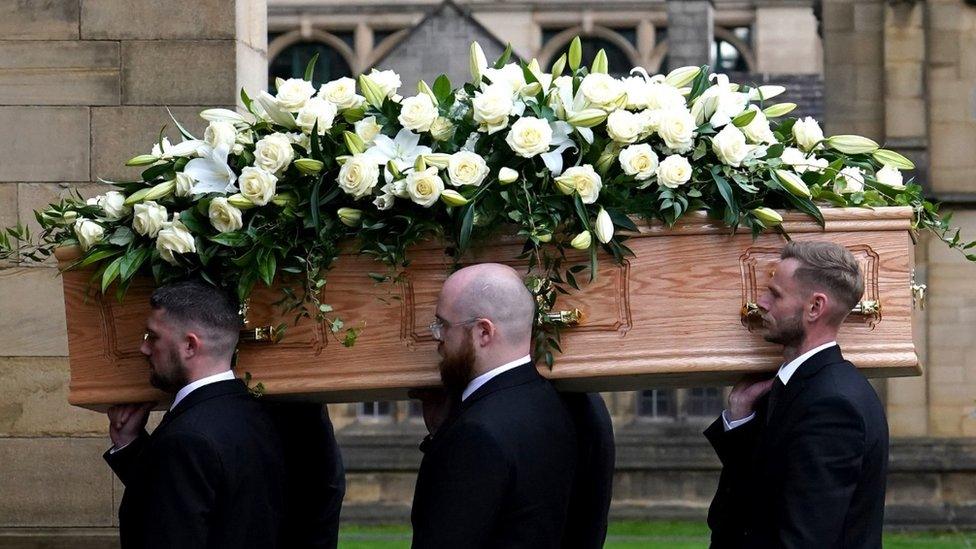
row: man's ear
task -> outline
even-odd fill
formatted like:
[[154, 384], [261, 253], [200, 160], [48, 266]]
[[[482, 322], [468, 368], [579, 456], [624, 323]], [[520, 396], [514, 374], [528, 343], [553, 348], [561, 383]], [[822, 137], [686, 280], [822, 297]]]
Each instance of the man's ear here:
[[831, 303], [827, 295], [821, 292], [814, 292], [811, 296], [807, 304], [805, 315], [808, 322], [814, 322], [826, 317], [829, 313]]
[[475, 341], [481, 346], [486, 346], [491, 340], [493, 338], [497, 336], [497, 329], [489, 319], [479, 319], [475, 324]]
[[203, 340], [194, 332], [187, 332], [184, 342], [184, 353], [187, 358], [195, 356], [201, 353], [203, 349]]

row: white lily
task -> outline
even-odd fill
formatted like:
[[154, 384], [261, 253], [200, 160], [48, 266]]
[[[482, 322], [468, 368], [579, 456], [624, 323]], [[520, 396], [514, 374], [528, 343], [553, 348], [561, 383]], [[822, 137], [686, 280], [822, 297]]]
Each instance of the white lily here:
[[[568, 148], [576, 148], [575, 143], [571, 140], [570, 135], [574, 129], [569, 123], [561, 121], [549, 122], [552, 129], [552, 139], [550, 145], [556, 148], [540, 155], [546, 166], [550, 170], [554, 176], [558, 176], [562, 174], [563, 170], [563, 164], [562, 153]], [[578, 132], [580, 129], [590, 131], [591, 136], [593, 131], [588, 128], [575, 128]]]
[[262, 90], [257, 98], [258, 103], [260, 104], [271, 121], [290, 129], [296, 128], [297, 124], [293, 114], [283, 109], [278, 103], [277, 99], [266, 91]]
[[184, 168], [183, 172], [193, 178], [196, 182], [191, 189], [194, 195], [213, 193], [231, 194], [237, 192], [236, 180], [237, 176], [227, 163], [227, 157], [230, 149], [224, 144], [214, 149], [209, 149], [204, 156], [189, 161]]
[[200, 115], [203, 119], [213, 122], [245, 123], [245, 119], [242, 115], [232, 110], [220, 108], [214, 108], [212, 109], [207, 109], [201, 112]]
[[162, 159], [170, 159], [176, 157], [182, 157], [203, 156], [209, 153], [209, 146], [205, 141], [193, 139], [183, 141], [173, 146], [166, 137], [163, 137], [161, 149], [159, 143], [154, 144], [151, 154]]
[[[374, 137], [374, 145], [364, 152], [367, 158], [379, 164], [385, 165], [391, 161], [401, 172], [413, 167], [418, 156], [430, 154], [432, 151], [430, 147], [424, 146], [419, 146], [420, 135], [414, 133], [407, 129], [401, 129], [394, 140], [385, 135], [379, 134]], [[394, 177], [387, 167], [385, 171], [385, 180], [390, 183]]]

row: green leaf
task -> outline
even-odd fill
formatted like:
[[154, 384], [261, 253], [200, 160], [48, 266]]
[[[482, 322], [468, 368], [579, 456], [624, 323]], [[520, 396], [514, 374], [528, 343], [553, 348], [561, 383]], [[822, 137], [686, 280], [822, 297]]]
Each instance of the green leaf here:
[[267, 286], [271, 287], [276, 271], [276, 258], [274, 253], [269, 250], [270, 253], [265, 254], [265, 256], [259, 264], [259, 274]]
[[314, 184], [311, 192], [310, 203], [309, 205], [312, 224], [316, 234], [318, 234], [320, 230], [319, 209], [319, 197], [320, 189], [324, 179], [324, 174], [318, 178]]
[[436, 78], [432, 89], [439, 103], [444, 103], [452, 96], [452, 89], [450, 80], [446, 75], [442, 74]]
[[467, 250], [473, 225], [474, 213], [475, 212], [473, 203], [469, 203], [466, 207], [463, 215], [462, 222], [458, 237], [458, 246], [460, 251], [463, 252]]
[[494, 65], [494, 69], [500, 69], [504, 67], [508, 62], [511, 56], [512, 52], [512, 47], [510, 43], [508, 43], [504, 51], [501, 55], [496, 61]]
[[101, 290], [104, 295], [106, 290], [118, 276], [120, 272], [121, 263], [124, 258], [124, 256], [117, 258], [110, 263], [107, 266], [102, 274], [101, 285]]
[[113, 249], [109, 250], [101, 250], [91, 253], [77, 262], [70, 265], [67, 269], [69, 270], [84, 267], [103, 260], [122, 254], [124, 250], [118, 249]]
[[720, 166], [716, 166], [711, 170], [711, 174], [715, 182], [722, 197], [732, 212], [737, 216], [739, 212], [738, 206], [734, 197], [732, 189], [727, 180], [720, 174], [719, 175]]
[[134, 237], [133, 231], [126, 226], [123, 225], [118, 227], [109, 238], [108, 242], [117, 246], [124, 247], [131, 243]]
[[577, 192], [574, 196], [574, 204], [578, 218], [579, 218], [583, 226], [587, 230], [591, 230], [588, 214], [585, 206]]
[[248, 246], [251, 242], [251, 238], [246, 233], [238, 231], [233, 232], [219, 233], [219, 234], [207, 237], [211, 241], [226, 246], [234, 248]]
[[120, 276], [123, 281], [129, 280], [138, 270], [145, 261], [151, 255], [151, 249], [147, 247], [141, 247], [128, 253], [120, 259], [122, 259], [120, 267]]
[[252, 105], [253, 102], [248, 95], [243, 87], [242, 87], [240, 91], [240, 97], [243, 105], [247, 110], [253, 114]]
[[309, 61], [305, 69], [304, 76], [304, 80], [311, 82], [314, 72], [314, 68], [319, 56], [319, 53], [315, 53]]
[[606, 210], [614, 224], [626, 230], [636, 232], [639, 230], [635, 223], [625, 214], [618, 210], [614, 209], [606, 209]]
[[188, 140], [195, 140], [196, 138], [185, 129], [175, 117], [168, 107], [166, 107], [168, 113], [170, 117], [184, 138]]
[[788, 193], [783, 193], [795, 208], [814, 218], [822, 228], [825, 226], [825, 222], [822, 213], [816, 205], [809, 199], [799, 197], [787, 192]]

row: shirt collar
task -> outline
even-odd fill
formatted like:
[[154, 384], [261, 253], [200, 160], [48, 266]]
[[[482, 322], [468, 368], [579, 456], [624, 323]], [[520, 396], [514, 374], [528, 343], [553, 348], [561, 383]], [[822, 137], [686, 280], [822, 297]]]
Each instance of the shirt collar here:
[[799, 367], [813, 355], [827, 348], [837, 345], [836, 341], [832, 341], [814, 348], [797, 357], [792, 361], [781, 366], [777, 374], [780, 379], [785, 386]]
[[530, 361], [530, 355], [526, 355], [518, 359], [507, 363], [493, 369], [471, 380], [462, 394], [461, 401], [465, 400], [478, 389], [486, 383], [498, 375]]
[[222, 381], [235, 379], [234, 371], [229, 370], [199, 379], [183, 387], [177, 393], [172, 404], [169, 409], [173, 410], [178, 404], [182, 400], [193, 391], [206, 385]]

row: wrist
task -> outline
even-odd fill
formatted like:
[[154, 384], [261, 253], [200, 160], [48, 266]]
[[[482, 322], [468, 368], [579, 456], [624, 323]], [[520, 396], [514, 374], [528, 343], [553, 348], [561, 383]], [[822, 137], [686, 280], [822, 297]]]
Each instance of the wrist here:
[[752, 414], [753, 412], [752, 408], [730, 406], [728, 410], [727, 417], [728, 421], [736, 421], [744, 419]]

